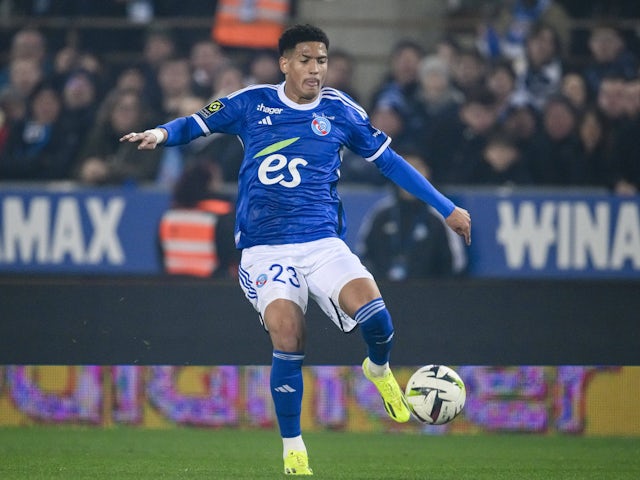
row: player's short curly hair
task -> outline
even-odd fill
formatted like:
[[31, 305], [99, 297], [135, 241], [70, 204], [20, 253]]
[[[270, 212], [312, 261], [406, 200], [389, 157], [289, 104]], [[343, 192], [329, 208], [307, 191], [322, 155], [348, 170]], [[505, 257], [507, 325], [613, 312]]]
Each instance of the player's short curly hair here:
[[281, 36], [279, 40], [279, 55], [284, 55], [286, 51], [294, 49], [299, 43], [306, 42], [319, 42], [324, 43], [328, 51], [329, 48], [329, 38], [323, 30], [315, 26], [308, 24], [296, 24], [286, 29]]

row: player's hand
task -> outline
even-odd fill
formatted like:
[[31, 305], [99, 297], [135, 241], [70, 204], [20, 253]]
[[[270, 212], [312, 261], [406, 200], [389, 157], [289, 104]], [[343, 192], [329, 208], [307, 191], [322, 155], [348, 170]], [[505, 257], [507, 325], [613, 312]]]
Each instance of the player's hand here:
[[[119, 142], [125, 142], [134, 143], [139, 142], [138, 149], [141, 150], [150, 150], [155, 149], [158, 144], [162, 142], [162, 137], [166, 140], [166, 135], [164, 131], [160, 129], [155, 129], [153, 130], [147, 130], [143, 132], [132, 132], [121, 137]], [[155, 130], [159, 131], [155, 132]]]
[[468, 211], [457, 206], [454, 210], [445, 220], [448, 226], [455, 232], [464, 238], [466, 245], [471, 245], [471, 218]]

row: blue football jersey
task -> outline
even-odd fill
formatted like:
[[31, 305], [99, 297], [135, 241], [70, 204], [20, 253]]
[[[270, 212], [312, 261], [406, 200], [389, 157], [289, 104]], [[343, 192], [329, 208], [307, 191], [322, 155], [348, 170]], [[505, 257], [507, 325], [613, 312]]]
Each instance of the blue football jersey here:
[[251, 86], [214, 101], [192, 116], [204, 135], [219, 132], [238, 135], [244, 146], [244, 158], [239, 171], [236, 219], [236, 243], [239, 249], [257, 245], [307, 242], [328, 237], [343, 237], [345, 230], [344, 213], [337, 190], [343, 147], [347, 147], [371, 162], [383, 153], [391, 141], [387, 135], [372, 126], [365, 111], [349, 97], [340, 91], [324, 87], [315, 102], [308, 104], [298, 104], [285, 97], [283, 82], [279, 85], [259, 85]]

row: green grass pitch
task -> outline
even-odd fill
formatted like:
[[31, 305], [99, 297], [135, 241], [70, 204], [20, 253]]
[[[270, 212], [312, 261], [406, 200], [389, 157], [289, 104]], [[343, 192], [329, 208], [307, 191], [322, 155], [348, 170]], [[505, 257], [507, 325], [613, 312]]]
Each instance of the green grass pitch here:
[[[316, 479], [439, 479], [519, 479], [599, 479], [640, 479], [640, 438], [589, 438], [568, 436], [516, 435], [497, 434], [433, 436], [409, 434], [382, 434], [323, 432], [304, 434]], [[103, 479], [254, 479], [283, 478], [280, 439], [275, 431], [183, 429], [160, 430], [122, 427], [106, 428], [37, 426], [20, 428], [0, 428], [0, 480]]]

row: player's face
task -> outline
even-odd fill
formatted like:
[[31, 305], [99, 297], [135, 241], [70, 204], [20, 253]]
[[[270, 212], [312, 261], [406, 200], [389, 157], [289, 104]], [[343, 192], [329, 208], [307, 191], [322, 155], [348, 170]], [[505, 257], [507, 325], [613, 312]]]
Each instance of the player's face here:
[[285, 93], [289, 98], [297, 103], [311, 103], [317, 98], [325, 81], [327, 72], [327, 62], [328, 58], [325, 44], [321, 42], [302, 42], [297, 45], [295, 49], [288, 52], [280, 58], [280, 67], [285, 76], [286, 82], [285, 89]]

